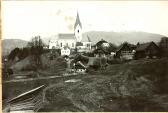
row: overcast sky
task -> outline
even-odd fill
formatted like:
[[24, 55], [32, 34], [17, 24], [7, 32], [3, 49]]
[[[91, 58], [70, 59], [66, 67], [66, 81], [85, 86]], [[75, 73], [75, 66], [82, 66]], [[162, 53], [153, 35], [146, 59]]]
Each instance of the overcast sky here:
[[90, 31], [114, 31], [118, 32], [122, 31], [126, 32], [127, 31], [143, 31], [152, 33], [156, 33], [168, 36], [168, 1], [108, 1], [79, 1], [81, 2], [73, 1], [69, 1], [71, 2], [66, 1], [62, 2], [58, 1], [2, 1], [2, 22], [3, 38], [14, 38], [28, 40], [34, 36], [39, 35], [43, 37], [49, 37], [58, 33], [73, 33], [73, 29], [78, 9], [80, 19], [83, 27], [83, 32]]

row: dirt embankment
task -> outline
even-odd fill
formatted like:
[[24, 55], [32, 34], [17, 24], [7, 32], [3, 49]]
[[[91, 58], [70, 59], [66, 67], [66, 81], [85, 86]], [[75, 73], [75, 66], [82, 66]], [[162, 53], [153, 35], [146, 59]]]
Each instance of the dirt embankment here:
[[154, 59], [152, 60], [143, 60], [133, 61], [123, 64], [112, 65], [107, 68], [106, 71], [101, 71], [94, 74], [90, 74], [77, 78], [78, 80], [75, 82], [67, 82], [61, 81], [53, 85], [46, 90], [46, 99], [48, 103], [46, 105], [41, 111], [100, 111], [98, 112], [105, 111], [167, 111], [168, 109], [168, 95], [168, 91], [166, 87], [168, 84], [167, 82], [168, 78], [168, 59]]
[[37, 66], [34, 60], [34, 57], [33, 56], [29, 56], [24, 59], [13, 64], [11, 67], [13, 69], [14, 73], [27, 73], [31, 71], [38, 72], [40, 72], [40, 75], [52, 75], [56, 73], [59, 75], [60, 74], [64, 72], [65, 72], [66, 68], [66, 60], [65, 62], [64, 58], [60, 57], [55, 58], [51, 60], [50, 61], [49, 55], [50, 57], [50, 53], [45, 53], [47, 54], [43, 54], [40, 56], [41, 64], [40, 66]]

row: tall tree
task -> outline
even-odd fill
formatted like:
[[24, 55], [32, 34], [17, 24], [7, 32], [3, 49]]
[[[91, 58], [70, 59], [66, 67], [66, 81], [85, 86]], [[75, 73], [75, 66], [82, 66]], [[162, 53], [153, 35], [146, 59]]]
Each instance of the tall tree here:
[[44, 43], [43, 42], [40, 36], [35, 36], [35, 38], [34, 36], [28, 44], [28, 47], [30, 47], [30, 53], [33, 57], [34, 55], [34, 60], [36, 65], [39, 66], [41, 65], [41, 58], [40, 57], [43, 52]]

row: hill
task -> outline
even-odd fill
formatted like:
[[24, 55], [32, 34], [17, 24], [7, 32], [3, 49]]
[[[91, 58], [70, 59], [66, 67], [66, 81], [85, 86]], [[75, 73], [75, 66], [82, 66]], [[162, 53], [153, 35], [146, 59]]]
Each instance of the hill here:
[[41, 61], [42, 65], [39, 69], [38, 67], [35, 63], [34, 58], [33, 56], [29, 56], [22, 60], [13, 64], [11, 67], [11, 69], [15, 70], [13, 71], [17, 73], [23, 71], [21, 72], [26, 71], [34, 71], [38, 69], [38, 70], [40, 73], [50, 75], [50, 73], [57, 73], [59, 75], [58, 73], [62, 73], [64, 72], [66, 68], [66, 64], [65, 60], [61, 57], [58, 57], [52, 60], [50, 60], [49, 55], [50, 57], [50, 53], [47, 53], [43, 54], [39, 57], [41, 57]]
[[62, 80], [49, 86], [46, 90], [46, 97], [48, 104], [40, 111], [47, 112], [51, 111], [64, 112], [84, 112], [82, 111], [89, 112], [131, 112], [137, 112], [142, 111], [140, 112], [168, 111], [168, 91], [166, 87], [167, 86], [168, 74], [167, 67], [168, 69], [168, 59], [158, 59], [152, 60], [142, 60], [132, 61], [124, 64], [120, 64], [114, 65], [109, 66], [105, 72], [100, 72], [95, 74], [76, 77], [73, 79], [62, 81]]
[[87, 32], [82, 35], [85, 37], [88, 35], [93, 43], [96, 43], [102, 39], [106, 40], [107, 41], [115, 44], [118, 45], [124, 42], [125, 41], [127, 41], [131, 43], [136, 44], [139, 42], [141, 43], [146, 42], [154, 41], [155, 42], [159, 42], [162, 36], [163, 38], [163, 35], [156, 34], [144, 32], [112, 32], [96, 31], [89, 31], [91, 32]]
[[28, 42], [24, 40], [18, 39], [6, 39], [2, 40], [2, 54], [3, 56], [8, 55], [11, 51], [12, 50], [17, 47], [20, 48], [22, 48], [26, 46]]
[[[93, 43], [96, 43], [102, 39], [106, 40], [107, 41], [115, 44], [118, 45], [124, 42], [125, 41], [127, 41], [134, 44], [137, 44], [137, 42], [147, 42], [151, 41], [158, 42], [160, 41], [161, 37], [163, 37], [163, 35], [151, 33], [143, 32], [116, 32], [110, 31], [112, 32], [98, 31], [91, 31], [83, 33], [83, 37], [86, 38], [87, 38], [87, 34], [88, 35]], [[47, 45], [49, 41], [51, 39], [57, 39], [58, 35], [54, 35], [52, 36], [43, 38], [43, 40]]]

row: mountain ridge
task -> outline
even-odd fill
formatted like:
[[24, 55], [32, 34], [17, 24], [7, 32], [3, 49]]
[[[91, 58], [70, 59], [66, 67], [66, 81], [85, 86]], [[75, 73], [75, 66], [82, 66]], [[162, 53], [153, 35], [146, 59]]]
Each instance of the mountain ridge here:
[[[135, 44], [139, 42], [142, 43], [153, 41], [155, 42], [159, 42], [162, 37], [166, 37], [164, 35], [156, 34], [157, 33], [152, 33], [137, 31], [123, 32], [105, 31], [87, 31], [89, 32], [84, 32], [82, 36], [85, 38], [88, 36], [89, 36], [91, 40], [94, 44], [101, 40], [102, 39], [106, 40], [107, 41], [115, 44], [118, 45], [126, 41], [130, 43]], [[53, 35], [49, 37], [46, 37], [42, 38], [45, 44], [48, 44], [49, 40], [56, 39], [58, 35]]]
[[2, 42], [2, 55], [5, 56], [9, 54], [14, 48], [19, 47], [17, 48], [22, 48], [26, 46], [28, 42], [29, 41], [27, 41], [20, 39], [3, 39]]
[[[124, 32], [104, 31], [88, 31], [83, 33], [83, 38], [87, 38], [85, 37], [89, 36], [93, 44], [94, 44], [103, 39], [114, 44], [119, 45], [124, 42], [126, 41], [133, 44], [141, 43], [150, 42], [152, 41], [158, 43], [162, 37], [166, 37], [164, 35], [156, 34], [157, 33], [152, 33], [137, 31]], [[3, 39], [2, 41], [2, 45], [3, 51], [2, 49], [2, 54], [5, 55], [9, 54], [11, 50], [17, 47], [22, 48], [26, 46], [28, 42], [22, 39]], [[43, 42], [48, 45], [50, 39], [56, 39], [58, 35], [52, 35], [54, 36], [46, 37], [42, 37]]]

